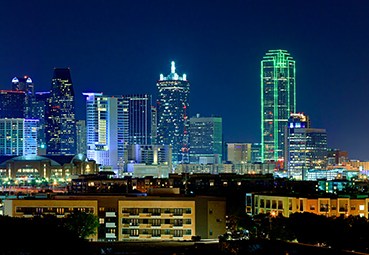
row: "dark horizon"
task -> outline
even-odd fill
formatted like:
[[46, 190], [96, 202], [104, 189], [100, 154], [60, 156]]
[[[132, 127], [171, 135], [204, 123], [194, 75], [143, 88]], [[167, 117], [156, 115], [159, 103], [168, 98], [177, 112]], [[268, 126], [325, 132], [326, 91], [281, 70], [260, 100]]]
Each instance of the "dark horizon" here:
[[50, 89], [54, 67], [70, 67], [77, 103], [77, 119], [85, 118], [85, 104], [82, 92], [102, 92], [107, 95], [136, 94], [151, 94], [156, 98], [156, 82], [162, 72], [166, 76], [170, 71], [170, 62], [175, 60], [178, 74], [186, 73], [191, 86], [190, 99], [190, 115], [195, 116], [198, 112], [202, 116], [218, 115], [223, 118], [224, 141], [229, 142], [260, 142], [260, 60], [269, 49], [286, 49], [296, 61], [297, 111], [309, 115], [313, 128], [326, 128], [329, 147], [348, 151], [351, 159], [369, 160], [369, 134], [366, 129], [369, 124], [368, 104], [369, 84], [368, 68], [369, 64], [369, 2], [363, 1], [318, 1], [299, 2], [290, 0], [279, 2], [267, 0], [256, 1], [196, 0], [168, 0], [110, 1], [94, 0], [90, 1], [68, 0], [62, 2], [14, 0], [3, 3], [0, 13], [0, 31], [3, 38], [0, 49], [0, 89], [10, 89], [12, 77], [30, 75], [35, 85], [35, 91], [45, 91]]

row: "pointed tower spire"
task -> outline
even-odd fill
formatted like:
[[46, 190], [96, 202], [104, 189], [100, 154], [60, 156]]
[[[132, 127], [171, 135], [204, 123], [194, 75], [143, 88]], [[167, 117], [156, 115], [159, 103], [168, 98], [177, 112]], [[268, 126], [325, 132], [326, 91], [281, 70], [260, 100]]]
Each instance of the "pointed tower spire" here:
[[174, 74], [175, 72], [176, 67], [175, 69], [175, 63], [173, 60], [171, 63], [171, 73]]

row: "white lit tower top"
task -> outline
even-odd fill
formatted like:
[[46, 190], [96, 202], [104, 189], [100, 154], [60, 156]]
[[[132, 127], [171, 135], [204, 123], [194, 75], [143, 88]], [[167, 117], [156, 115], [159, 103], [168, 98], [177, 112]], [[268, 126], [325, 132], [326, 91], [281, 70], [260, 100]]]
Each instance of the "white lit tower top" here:
[[171, 71], [169, 75], [165, 77], [163, 74], [160, 74], [160, 78], [157, 82], [158, 93], [157, 106], [158, 119], [157, 122], [157, 130], [158, 134], [157, 139], [158, 144], [165, 145], [172, 145], [172, 156], [173, 164], [175, 165], [179, 163], [188, 163], [189, 161], [188, 128], [189, 122], [188, 118], [190, 85], [185, 74], [181, 76], [176, 73], [175, 61], [171, 61]]

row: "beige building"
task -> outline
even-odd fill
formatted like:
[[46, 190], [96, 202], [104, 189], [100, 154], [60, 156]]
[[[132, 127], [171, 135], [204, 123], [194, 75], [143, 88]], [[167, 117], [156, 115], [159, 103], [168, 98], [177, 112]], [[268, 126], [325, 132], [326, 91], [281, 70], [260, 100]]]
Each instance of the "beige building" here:
[[250, 162], [251, 162], [251, 148], [252, 144], [250, 143], [227, 143], [227, 160], [230, 161], [235, 164]]
[[217, 238], [219, 234], [224, 234], [226, 230], [226, 202], [224, 198], [208, 197], [195, 197], [173, 196], [162, 197], [154, 196], [109, 196], [105, 195], [101, 196], [96, 195], [94, 196], [82, 195], [74, 196], [64, 195], [62, 196], [56, 196], [50, 199], [13, 199], [5, 200], [4, 205], [4, 214], [13, 217], [32, 217], [36, 215], [47, 214], [53, 214], [59, 217], [63, 217], [75, 210], [90, 212], [98, 216], [100, 225], [97, 236], [93, 237], [94, 240], [117, 241], [122, 241], [135, 239], [142, 240], [191, 240], [191, 236], [201, 236], [201, 238]]
[[254, 194], [253, 204], [246, 204], [246, 211], [250, 211], [253, 205], [253, 214], [266, 213], [282, 214], [283, 216], [288, 217], [292, 214], [298, 212], [307, 212], [321, 215], [332, 216], [348, 215], [360, 216], [368, 218], [369, 206], [369, 198], [367, 197], [358, 198], [340, 197], [335, 198], [321, 197], [296, 197], [288, 196], [268, 195]]

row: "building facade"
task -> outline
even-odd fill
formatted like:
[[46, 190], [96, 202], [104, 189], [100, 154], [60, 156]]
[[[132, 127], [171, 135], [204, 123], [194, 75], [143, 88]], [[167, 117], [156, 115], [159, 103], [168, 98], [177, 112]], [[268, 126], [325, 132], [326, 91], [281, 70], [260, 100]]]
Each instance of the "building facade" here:
[[286, 130], [285, 140], [286, 138], [285, 147], [285, 165], [287, 169], [289, 177], [299, 180], [305, 179], [307, 170], [316, 168], [319, 169], [323, 169], [326, 167], [327, 151], [327, 137], [325, 129], [310, 128], [310, 122], [308, 117], [300, 113], [293, 113], [290, 118]]
[[189, 98], [190, 86], [185, 73], [181, 77], [176, 73], [175, 62], [172, 60], [171, 67], [171, 73], [165, 77], [161, 73], [159, 81], [157, 81], [158, 95], [157, 109], [158, 113], [157, 128], [158, 130], [157, 143], [161, 145], [172, 145], [172, 151], [173, 164], [184, 163], [189, 163], [189, 137], [188, 132], [189, 121], [188, 117], [189, 111]]
[[271, 195], [254, 194], [253, 204], [246, 204], [246, 210], [249, 211], [252, 206], [253, 208], [253, 214], [266, 213], [274, 212], [276, 215], [280, 214], [287, 218], [293, 213], [301, 213], [305, 212], [328, 216], [329, 217], [334, 216], [338, 217], [341, 216], [359, 216], [368, 218], [369, 208], [369, 199], [367, 196], [362, 198], [338, 197], [340, 196], [332, 197], [318, 197], [298, 196], [300, 197], [293, 196]]
[[[118, 128], [123, 128], [118, 125], [118, 97], [113, 97], [105, 96], [101, 93], [83, 93], [86, 98], [86, 118], [87, 150], [87, 156], [89, 159], [93, 159], [104, 168], [110, 168], [117, 171], [119, 167], [119, 157], [118, 159], [119, 151], [124, 149], [124, 138], [118, 139]], [[123, 155], [121, 159], [123, 161]], [[122, 150], [121, 154], [123, 154]]]
[[266, 53], [261, 62], [261, 141], [262, 145], [261, 152], [262, 161], [272, 161], [276, 162], [284, 159], [284, 131], [291, 113], [296, 113], [296, 102], [295, 61], [286, 50], [279, 50], [270, 50]]
[[82, 154], [86, 154], [87, 156], [87, 144], [86, 139], [87, 135], [86, 130], [86, 121], [84, 120], [79, 120], [77, 121], [76, 122], [76, 129], [77, 147], [77, 154], [81, 153]]
[[0, 118], [24, 118], [25, 116], [25, 92], [23, 91], [3, 90], [0, 90]]
[[72, 155], [76, 154], [76, 131], [75, 108], [75, 100], [74, 91], [69, 68], [54, 68], [51, 91], [47, 109], [46, 120], [46, 141], [47, 145], [46, 152], [49, 155]]
[[5, 200], [4, 207], [4, 214], [13, 217], [34, 217], [35, 215], [52, 214], [58, 217], [64, 217], [74, 211], [84, 211], [98, 216], [100, 225], [97, 236], [92, 237], [95, 240], [112, 241], [117, 241], [140, 240], [144, 241], [153, 240], [191, 240], [191, 237], [198, 235], [204, 238], [218, 238], [218, 235], [226, 233], [226, 202], [224, 198], [206, 197], [159, 196], [146, 197], [138, 196], [134, 197], [114, 196], [81, 196], [66, 196], [56, 196], [52, 199], [11, 199]]
[[189, 132], [190, 140], [190, 163], [197, 164], [218, 164], [222, 163], [222, 117], [201, 117], [198, 115], [195, 117], [190, 118]]
[[17, 156], [26, 156], [37, 155], [37, 132], [38, 120], [25, 119], [17, 118], [6, 118], [4, 119], [0, 119], [0, 155]]
[[251, 162], [252, 149], [251, 151], [252, 144], [250, 143], [227, 143], [227, 160], [235, 164], [236, 164]]

